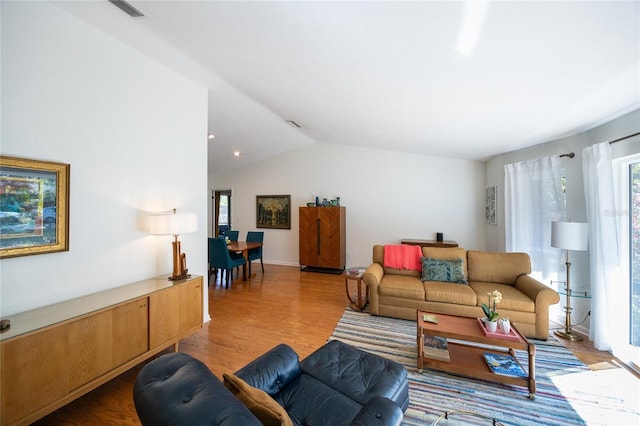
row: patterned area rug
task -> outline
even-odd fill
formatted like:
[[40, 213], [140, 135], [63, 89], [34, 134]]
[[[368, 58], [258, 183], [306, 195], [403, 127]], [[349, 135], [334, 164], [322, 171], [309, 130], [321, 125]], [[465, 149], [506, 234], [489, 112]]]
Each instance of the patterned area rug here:
[[[405, 413], [404, 425], [489, 425], [495, 418], [496, 424], [513, 425], [576, 425], [580, 424], [609, 425], [640, 425], [640, 381], [624, 370], [617, 369], [610, 372], [625, 375], [626, 383], [611, 383], [611, 377], [607, 377], [607, 371], [592, 371], [552, 337], [546, 342], [533, 340], [536, 345], [536, 400], [529, 400], [527, 388], [471, 379], [427, 369], [422, 373], [417, 373], [416, 322], [374, 316], [346, 309], [329, 340], [337, 339], [366, 351], [391, 359], [405, 366], [409, 373], [410, 406]], [[516, 355], [526, 371], [527, 365], [526, 352]], [[443, 417], [446, 412], [450, 413], [447, 420]], [[623, 391], [623, 386], [632, 387]]]

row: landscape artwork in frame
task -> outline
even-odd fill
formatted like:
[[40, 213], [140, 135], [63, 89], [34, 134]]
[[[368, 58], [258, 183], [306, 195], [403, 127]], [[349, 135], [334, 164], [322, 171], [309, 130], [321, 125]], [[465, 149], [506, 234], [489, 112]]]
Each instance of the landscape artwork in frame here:
[[0, 156], [0, 258], [22, 256], [64, 251], [68, 251], [68, 229], [69, 179], [70, 168], [68, 164], [3, 156]]
[[256, 228], [287, 229], [291, 229], [291, 208], [290, 210], [291, 199], [291, 195], [258, 195], [256, 198]]

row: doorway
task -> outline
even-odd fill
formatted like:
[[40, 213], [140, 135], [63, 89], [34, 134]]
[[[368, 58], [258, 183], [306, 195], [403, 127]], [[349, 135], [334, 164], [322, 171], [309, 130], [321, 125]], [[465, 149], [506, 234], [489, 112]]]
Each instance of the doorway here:
[[213, 205], [212, 212], [212, 227], [214, 234], [214, 238], [224, 234], [227, 230], [231, 229], [231, 190], [214, 190], [212, 194], [212, 201]]

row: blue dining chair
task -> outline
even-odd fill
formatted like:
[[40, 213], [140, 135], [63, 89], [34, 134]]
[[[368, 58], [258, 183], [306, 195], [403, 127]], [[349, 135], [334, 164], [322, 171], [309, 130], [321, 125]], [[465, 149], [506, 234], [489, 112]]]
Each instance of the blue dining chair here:
[[225, 230], [224, 236], [229, 238], [230, 241], [238, 241], [239, 233], [239, 231], [237, 230], [227, 230], [226, 232]]
[[[228, 230], [224, 232], [224, 237], [226, 237], [231, 241], [236, 241], [237, 243], [239, 236], [239, 231], [237, 230]], [[243, 257], [242, 253], [230, 253], [232, 259], [243, 259]], [[240, 269], [236, 268], [236, 272], [238, 273]]]
[[[238, 268], [245, 264], [245, 259], [242, 257], [236, 259], [232, 258], [228, 250], [226, 242], [223, 238], [208, 238], [208, 245], [209, 275], [210, 277], [212, 269], [221, 269], [226, 275], [226, 283], [225, 288], [228, 288], [231, 281], [231, 277], [233, 268]], [[225, 276], [221, 274], [221, 280]]]
[[[262, 273], [264, 273], [263, 258], [263, 247], [252, 249], [248, 251], [248, 263], [259, 259], [261, 264]], [[258, 231], [248, 231], [246, 241], [249, 242], [263, 242], [264, 236], [264, 232]]]

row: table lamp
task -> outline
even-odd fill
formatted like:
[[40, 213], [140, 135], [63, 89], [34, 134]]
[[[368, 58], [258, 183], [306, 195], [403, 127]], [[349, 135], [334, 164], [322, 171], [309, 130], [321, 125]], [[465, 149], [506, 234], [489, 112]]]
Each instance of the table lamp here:
[[195, 232], [197, 229], [197, 216], [193, 213], [177, 214], [174, 208], [172, 213], [164, 214], [152, 214], [150, 217], [150, 233], [154, 235], [174, 235], [174, 241], [172, 242], [173, 254], [173, 272], [168, 280], [180, 280], [188, 277], [186, 263], [186, 255], [181, 253], [180, 242], [177, 237], [181, 234]]
[[565, 319], [565, 325], [564, 330], [555, 330], [555, 334], [560, 337], [572, 341], [578, 341], [582, 340], [582, 336], [572, 331], [571, 316], [571, 299], [570, 272], [571, 264], [569, 260], [569, 250], [583, 251], [588, 249], [588, 225], [585, 223], [563, 222], [552, 222], [551, 235], [551, 246], [565, 250], [566, 279], [565, 294], [566, 292]]

